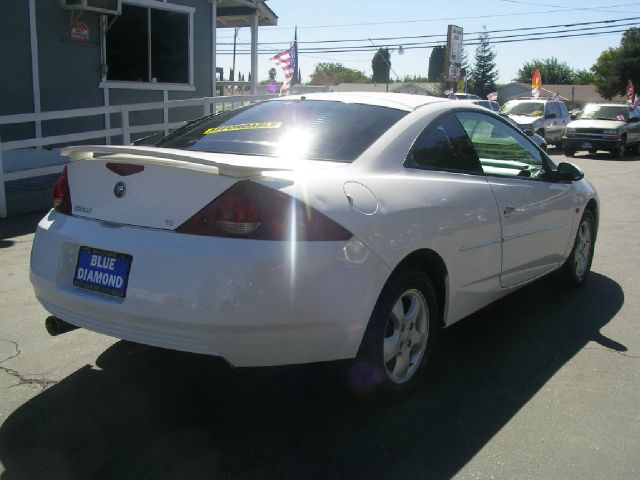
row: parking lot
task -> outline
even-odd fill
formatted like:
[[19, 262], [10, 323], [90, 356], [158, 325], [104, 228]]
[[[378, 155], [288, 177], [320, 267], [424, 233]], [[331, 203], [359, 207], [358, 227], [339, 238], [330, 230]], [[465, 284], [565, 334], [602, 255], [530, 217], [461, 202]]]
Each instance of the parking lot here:
[[592, 276], [581, 290], [568, 290], [551, 277], [523, 289], [444, 331], [429, 370], [416, 393], [405, 401], [391, 406], [371, 405], [350, 397], [338, 383], [336, 365], [232, 370], [219, 359], [146, 347], [81, 330], [50, 338], [44, 328], [45, 311], [35, 300], [28, 279], [29, 254], [35, 226], [41, 215], [25, 215], [0, 222], [0, 478], [236, 478], [310, 478], [615, 479], [640, 478], [640, 210], [637, 206], [640, 177], [640, 156], [613, 161], [607, 153], [590, 156], [582, 153], [570, 160], [583, 168], [601, 196], [601, 219]]

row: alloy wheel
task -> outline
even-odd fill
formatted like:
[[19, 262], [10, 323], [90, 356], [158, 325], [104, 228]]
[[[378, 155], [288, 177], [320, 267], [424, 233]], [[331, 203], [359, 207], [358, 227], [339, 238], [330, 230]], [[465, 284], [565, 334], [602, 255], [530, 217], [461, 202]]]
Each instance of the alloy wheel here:
[[383, 360], [387, 374], [393, 383], [404, 383], [411, 379], [419, 367], [426, 350], [429, 331], [429, 310], [425, 297], [419, 290], [411, 289], [401, 294], [396, 301], [386, 324], [383, 342]]

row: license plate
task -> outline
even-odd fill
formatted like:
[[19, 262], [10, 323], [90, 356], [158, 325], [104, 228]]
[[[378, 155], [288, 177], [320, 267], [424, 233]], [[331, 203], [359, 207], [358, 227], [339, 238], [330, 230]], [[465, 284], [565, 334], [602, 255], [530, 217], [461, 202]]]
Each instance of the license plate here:
[[82, 246], [79, 250], [73, 282], [74, 286], [118, 297], [125, 298], [126, 294], [128, 279], [132, 262], [132, 256], [125, 254], [113, 252]]
[[583, 144], [582, 142], [582, 148], [589, 149], [593, 148], [592, 147], [592, 144], [588, 142], [584, 142]]

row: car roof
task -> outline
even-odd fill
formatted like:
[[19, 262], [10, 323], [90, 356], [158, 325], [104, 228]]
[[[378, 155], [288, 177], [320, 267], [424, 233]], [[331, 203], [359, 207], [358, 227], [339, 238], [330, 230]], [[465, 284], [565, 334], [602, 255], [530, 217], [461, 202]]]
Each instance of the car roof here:
[[424, 105], [428, 104], [449, 101], [445, 98], [411, 94], [376, 92], [323, 92], [321, 93], [315, 93], [287, 96], [275, 98], [270, 101], [276, 101], [299, 100], [303, 98], [307, 100], [334, 101], [346, 103], [353, 103], [378, 106], [408, 111], [412, 111]]

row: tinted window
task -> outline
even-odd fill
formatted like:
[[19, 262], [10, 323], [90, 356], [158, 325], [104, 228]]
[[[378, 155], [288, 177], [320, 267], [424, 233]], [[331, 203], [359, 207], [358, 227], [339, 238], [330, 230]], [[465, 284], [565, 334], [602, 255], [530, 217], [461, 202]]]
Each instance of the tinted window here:
[[409, 157], [408, 166], [413, 166], [449, 170], [473, 172], [482, 172], [481, 167], [473, 148], [464, 130], [456, 118], [451, 114], [433, 121], [416, 140]]
[[541, 154], [534, 145], [520, 133], [497, 119], [474, 112], [461, 112], [456, 114], [469, 137], [480, 161], [483, 171], [487, 174], [514, 177], [537, 178], [543, 173], [543, 164]]
[[555, 114], [556, 118], [559, 118], [561, 115], [556, 103], [557, 102], [550, 102], [546, 104], [545, 111], [547, 113], [551, 113]]
[[561, 116], [566, 118], [570, 116], [568, 110], [566, 106], [563, 102], [559, 102], [558, 105], [559, 108], [561, 112]]
[[205, 118], [186, 126], [163, 139], [157, 146], [161, 147], [214, 152], [340, 161], [349, 162], [355, 159], [390, 127], [408, 112], [384, 107], [359, 104], [347, 104], [335, 101], [295, 100], [281, 100], [256, 104]]

